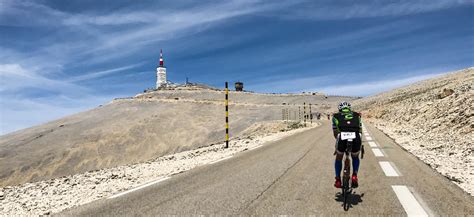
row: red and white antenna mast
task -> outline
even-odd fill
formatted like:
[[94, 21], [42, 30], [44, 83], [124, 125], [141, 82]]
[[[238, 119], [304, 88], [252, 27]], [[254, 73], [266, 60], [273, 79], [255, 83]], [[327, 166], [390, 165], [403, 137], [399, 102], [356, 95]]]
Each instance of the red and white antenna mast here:
[[162, 49], [160, 49], [160, 63], [159, 64], [162, 68], [164, 66], [164, 62], [163, 58]]

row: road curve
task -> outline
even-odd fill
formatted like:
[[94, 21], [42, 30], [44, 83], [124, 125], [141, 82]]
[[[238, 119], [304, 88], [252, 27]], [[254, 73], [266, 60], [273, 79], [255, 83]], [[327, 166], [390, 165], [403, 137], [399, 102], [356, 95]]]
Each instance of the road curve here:
[[[474, 199], [444, 177], [401, 148], [385, 135], [371, 126], [366, 126], [370, 135], [364, 136], [364, 144], [366, 148], [365, 158], [361, 161], [360, 186], [354, 193], [349, 211], [343, 211], [340, 193], [333, 186], [334, 177], [333, 164], [334, 139], [328, 121], [323, 121], [321, 126], [265, 145], [260, 148], [239, 154], [232, 158], [213, 164], [199, 167], [145, 188], [111, 199], [104, 199], [67, 210], [59, 215], [70, 216], [141, 216], [174, 215], [326, 215], [393, 215], [397, 216], [416, 215], [444, 216], [448, 215], [457, 216], [474, 215]], [[386, 165], [393, 170], [394, 176], [388, 176]]]

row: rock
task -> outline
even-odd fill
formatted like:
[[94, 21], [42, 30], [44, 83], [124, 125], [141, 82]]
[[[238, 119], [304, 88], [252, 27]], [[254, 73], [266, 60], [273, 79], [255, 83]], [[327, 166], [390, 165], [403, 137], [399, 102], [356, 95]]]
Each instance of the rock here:
[[3, 191], [0, 191], [0, 200], [4, 200], [5, 199], [5, 195]]
[[441, 99], [442, 99], [453, 94], [454, 92], [454, 90], [452, 89], [445, 89], [447, 88], [443, 89], [442, 93], [440, 94], [438, 94], [438, 98]]

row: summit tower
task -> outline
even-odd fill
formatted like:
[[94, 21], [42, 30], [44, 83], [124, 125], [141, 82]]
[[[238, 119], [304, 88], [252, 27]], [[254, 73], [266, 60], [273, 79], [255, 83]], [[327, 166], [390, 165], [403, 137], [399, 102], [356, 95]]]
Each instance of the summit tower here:
[[165, 87], [167, 86], [166, 69], [166, 68], [164, 65], [163, 54], [161, 49], [160, 52], [160, 58], [159, 65], [156, 70], [157, 75], [156, 88], [156, 89], [160, 88]]

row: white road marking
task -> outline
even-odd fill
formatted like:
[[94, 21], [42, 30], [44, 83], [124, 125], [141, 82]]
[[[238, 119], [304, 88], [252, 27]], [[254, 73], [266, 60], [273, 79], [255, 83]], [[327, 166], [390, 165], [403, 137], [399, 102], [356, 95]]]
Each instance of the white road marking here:
[[395, 169], [393, 167], [390, 162], [386, 161], [380, 161], [379, 163], [386, 176], [393, 177], [399, 176], [399, 175]]
[[427, 212], [424, 210], [420, 204], [406, 186], [398, 185], [393, 185], [392, 188], [396, 194], [405, 211], [409, 217], [414, 216], [428, 216]]
[[372, 148], [372, 150], [375, 156], [378, 157], [383, 157], [384, 155], [382, 151], [378, 148]]
[[109, 197], [108, 199], [112, 199], [118, 197], [119, 197], [128, 193], [141, 189], [166, 180], [172, 177], [164, 177], [166, 178], [159, 179], [137, 187], [120, 193]]
[[263, 145], [257, 145], [259, 146], [255, 146], [248, 149], [249, 150], [253, 150], [261, 147]]
[[368, 143], [370, 147], [375, 148], [373, 147], [378, 147], [376, 143], [372, 141], [369, 141]]
[[229, 156], [224, 158], [208, 163], [210, 164], [214, 164], [218, 162], [226, 160], [232, 157], [233, 156]]
[[366, 136], [366, 140], [373, 140], [372, 137], [368, 136]]

